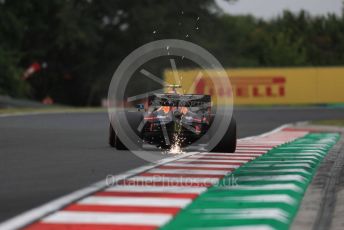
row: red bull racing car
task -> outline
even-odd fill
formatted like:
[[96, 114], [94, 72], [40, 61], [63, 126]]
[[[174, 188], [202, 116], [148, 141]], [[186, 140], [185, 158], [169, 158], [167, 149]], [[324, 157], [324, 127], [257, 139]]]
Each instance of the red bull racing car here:
[[[206, 135], [211, 135], [208, 131], [211, 126], [215, 116], [212, 112], [211, 101], [211, 95], [184, 94], [180, 94], [176, 92], [175, 88], [180, 86], [173, 86], [172, 92], [168, 93], [157, 93], [152, 95], [147, 98], [147, 107], [145, 112], [128, 113], [127, 118], [130, 123], [137, 134], [142, 139], [142, 143], [146, 143], [164, 149], [168, 149], [177, 143], [180, 147], [185, 147], [197, 141]], [[232, 116], [230, 124], [221, 140], [218, 143], [211, 151], [216, 152], [234, 152], [236, 148], [236, 121]], [[114, 127], [110, 123], [110, 129], [109, 142], [111, 146], [121, 150], [126, 150], [126, 147], [116, 134]]]

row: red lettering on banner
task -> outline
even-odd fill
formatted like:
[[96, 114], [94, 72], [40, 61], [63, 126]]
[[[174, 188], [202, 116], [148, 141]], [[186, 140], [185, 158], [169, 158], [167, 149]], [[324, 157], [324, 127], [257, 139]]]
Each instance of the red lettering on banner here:
[[284, 86], [280, 86], [279, 89], [279, 96], [283, 97], [284, 95], [285, 97], [285, 87]]
[[200, 79], [197, 83], [195, 90], [195, 93], [198, 94], [204, 94], [205, 92], [205, 83], [204, 79]]
[[[235, 97], [270, 97], [285, 97], [285, 85], [286, 81], [285, 77], [275, 76], [277, 77], [234, 77], [230, 79], [233, 91], [219, 87], [217, 90], [220, 97], [227, 96], [234, 96], [232, 95], [234, 92]], [[199, 94], [203, 94], [216, 95], [212, 85], [217, 85], [210, 82], [212, 81], [216, 81], [216, 79], [202, 78], [204, 79], [200, 79], [196, 85], [195, 93]]]
[[254, 86], [253, 89], [253, 97], [261, 97], [264, 96], [259, 93], [259, 88], [256, 86]]

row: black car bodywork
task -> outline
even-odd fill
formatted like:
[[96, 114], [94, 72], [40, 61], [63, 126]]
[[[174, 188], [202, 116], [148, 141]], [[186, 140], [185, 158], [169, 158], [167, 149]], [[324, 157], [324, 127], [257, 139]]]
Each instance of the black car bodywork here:
[[186, 146], [196, 141], [201, 137], [206, 134], [210, 126], [212, 117], [211, 112], [211, 97], [208, 95], [203, 95], [155, 94], [148, 98], [148, 111], [143, 118], [145, 123], [142, 132], [142, 137], [145, 142], [164, 148], [168, 148], [177, 142], [182, 147]]

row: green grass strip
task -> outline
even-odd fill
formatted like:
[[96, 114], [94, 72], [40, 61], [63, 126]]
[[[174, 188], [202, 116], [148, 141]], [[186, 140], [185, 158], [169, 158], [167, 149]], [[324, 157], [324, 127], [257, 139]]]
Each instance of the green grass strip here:
[[161, 228], [165, 230], [176, 229], [190, 229], [194, 230], [203, 229], [213, 229], [218, 230], [231, 229], [227, 227], [241, 227], [249, 229], [288, 229], [292, 221], [296, 214], [305, 192], [323, 158], [338, 140], [340, 135], [335, 133], [311, 133], [292, 142], [280, 146], [271, 150], [267, 153], [252, 161], [240, 167], [231, 174], [226, 175], [220, 182], [203, 193], [184, 209], [173, 219]]
[[54, 113], [81, 113], [102, 112], [106, 112], [107, 110], [106, 108], [96, 107], [72, 107], [54, 106], [50, 106], [52, 107], [36, 108], [12, 108], [0, 109], [0, 115], [17, 115], [35, 113], [45, 114]]
[[337, 120], [325, 120], [313, 121], [311, 122], [312, 124], [321, 125], [339, 126], [344, 126], [344, 119], [339, 119]]

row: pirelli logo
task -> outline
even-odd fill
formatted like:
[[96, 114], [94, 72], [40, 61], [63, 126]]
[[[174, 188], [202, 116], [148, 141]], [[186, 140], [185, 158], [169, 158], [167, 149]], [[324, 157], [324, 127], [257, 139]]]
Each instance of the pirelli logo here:
[[[239, 76], [241, 77], [230, 77], [232, 87], [232, 91], [229, 89], [225, 89], [220, 87], [219, 92], [219, 96], [234, 96], [238, 98], [270, 98], [285, 97], [286, 78], [282, 76], [272, 76], [267, 77], [263, 76], [248, 77]], [[202, 78], [196, 83], [195, 92], [197, 94], [205, 94], [214, 95], [214, 91], [213, 86], [208, 78]], [[211, 79], [214, 81], [217, 79]]]

